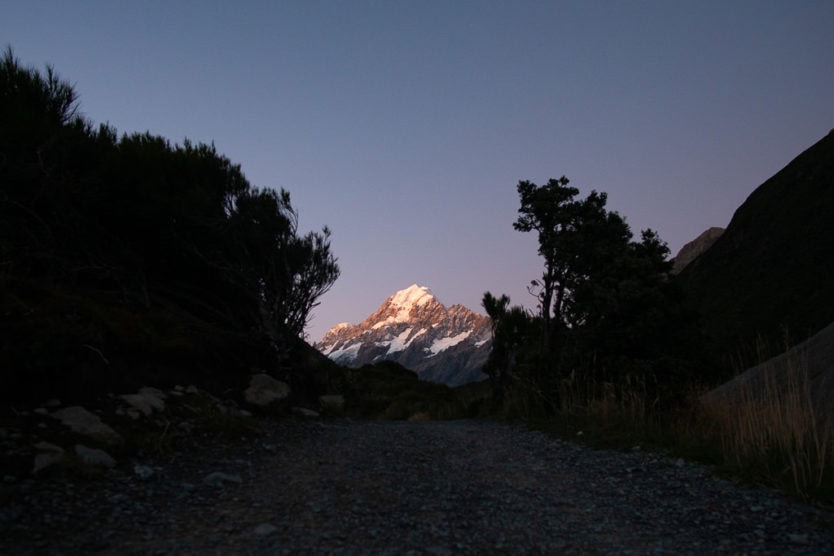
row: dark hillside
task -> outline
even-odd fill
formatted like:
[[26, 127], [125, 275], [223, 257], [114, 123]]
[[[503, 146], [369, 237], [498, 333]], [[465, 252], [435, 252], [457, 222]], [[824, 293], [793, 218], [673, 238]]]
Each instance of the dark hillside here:
[[[786, 330], [793, 345], [834, 321], [834, 130], [755, 190], [737, 210], [725, 232], [710, 249], [683, 270], [680, 279], [701, 310], [707, 332], [719, 354], [725, 358], [743, 357], [737, 364], [747, 366], [756, 362], [752, 358], [784, 350]], [[769, 353], [755, 354], [757, 342]]]

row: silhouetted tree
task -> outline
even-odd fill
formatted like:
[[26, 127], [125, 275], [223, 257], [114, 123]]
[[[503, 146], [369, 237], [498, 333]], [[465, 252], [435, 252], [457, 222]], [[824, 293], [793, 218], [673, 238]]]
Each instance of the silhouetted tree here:
[[[15, 381], [4, 373], [34, 367], [46, 373], [42, 381], [54, 380], [54, 362], [37, 364], [26, 346], [10, 339], [15, 332], [37, 329], [18, 308], [32, 291], [60, 292], [60, 296], [93, 300], [86, 308], [101, 321], [96, 326], [68, 328], [61, 320], [47, 323], [72, 338], [89, 333], [96, 340], [68, 341], [66, 353], [75, 353], [86, 341], [101, 344], [113, 335], [102, 323], [124, 309], [168, 314], [173, 322], [201, 323], [234, 338], [255, 338], [287, 352], [303, 331], [312, 308], [340, 275], [330, 244], [330, 230], [299, 234], [297, 216], [286, 191], [252, 188], [239, 167], [217, 151], [213, 145], [172, 142], [148, 132], [120, 136], [108, 124], [95, 128], [79, 114], [76, 91], [47, 66], [45, 74], [21, 65], [8, 48], [0, 62], [0, 314], [15, 315], [17, 325], [0, 320], [8, 335], [0, 334], [0, 388]], [[152, 330], [147, 335], [170, 346], [191, 345], [176, 339], [192, 332]], [[56, 360], [66, 360], [65, 383], [74, 371], [71, 360], [62, 355]], [[51, 342], [61, 344], [53, 332]]]
[[513, 382], [519, 380], [518, 365], [524, 365], [531, 349], [529, 344], [534, 335], [535, 321], [522, 306], [509, 306], [510, 298], [504, 294], [499, 298], [486, 291], [481, 302], [491, 320], [493, 341], [491, 351], [484, 369], [490, 379], [495, 399], [500, 403]]
[[[510, 357], [525, 361], [527, 377], [553, 400], [557, 399], [561, 377], [592, 373], [599, 384], [634, 373], [652, 384], [668, 384], [692, 352], [679, 347], [693, 344], [682, 340], [687, 334], [695, 338], [692, 315], [685, 312], [681, 293], [669, 275], [668, 247], [653, 230], [642, 231], [640, 241], [634, 241], [630, 228], [619, 214], [606, 208], [607, 194], [593, 191], [584, 198], [578, 198], [578, 192], [564, 176], [539, 186], [529, 181], [519, 181], [517, 188], [520, 200], [519, 216], [514, 224], [515, 230], [538, 233], [539, 253], [544, 260], [542, 278], [532, 281], [529, 290], [538, 298], [541, 327], [523, 326], [514, 325], [516, 330], [524, 329], [527, 334], [538, 328], [539, 343], [536, 349], [531, 342], [513, 338], [513, 344], [497, 343], [491, 363], [493, 373], [501, 373]], [[509, 323], [506, 299], [497, 300], [489, 294], [483, 302], [497, 329], [505, 318]]]

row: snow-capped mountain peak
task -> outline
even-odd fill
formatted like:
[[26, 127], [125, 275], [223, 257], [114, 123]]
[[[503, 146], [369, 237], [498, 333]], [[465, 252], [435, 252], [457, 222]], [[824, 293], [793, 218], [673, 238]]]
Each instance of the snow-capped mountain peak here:
[[381, 360], [394, 360], [415, 371], [424, 379], [455, 385], [484, 378], [481, 370], [491, 347], [491, 331], [489, 319], [460, 305], [446, 307], [435, 298], [428, 287], [414, 284], [388, 297], [378, 309], [358, 325], [342, 323], [330, 329], [315, 346], [324, 354], [339, 363], [353, 367]]
[[368, 323], [374, 329], [398, 323], [406, 323], [413, 319], [414, 313], [424, 306], [438, 303], [427, 287], [413, 285], [390, 296], [376, 312], [366, 319], [363, 324]]
[[409, 287], [396, 293], [388, 299], [387, 303], [393, 306], [409, 310], [414, 306], [420, 306], [433, 300], [434, 298], [427, 287], [414, 284]]

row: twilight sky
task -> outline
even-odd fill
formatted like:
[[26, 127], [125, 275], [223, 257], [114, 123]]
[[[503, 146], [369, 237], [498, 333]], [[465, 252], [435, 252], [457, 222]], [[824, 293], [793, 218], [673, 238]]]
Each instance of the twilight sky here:
[[593, 188], [609, 193], [609, 208], [625, 216], [636, 236], [643, 227], [656, 229], [674, 252], [709, 226], [726, 226], [735, 210], [757, 186], [834, 128], [834, 3], [829, 0], [522, 2], [447, 0], [227, 2], [197, 1], [0, 1], [0, 46], [11, 45], [21, 62], [41, 68], [48, 62], [77, 88], [85, 117], [115, 126], [120, 132], [149, 131], [175, 141], [211, 142], [242, 169], [253, 185], [289, 189], [303, 232], [329, 225], [343, 274], [316, 310], [307, 334], [314, 341], [337, 322], [362, 320], [391, 294], [414, 283], [427, 285], [443, 304], [461, 303], [478, 311], [483, 291], [509, 294], [514, 302], [534, 305], [524, 286], [541, 274], [534, 236], [513, 231], [518, 202], [515, 186], [521, 178], [541, 182], [566, 174], [583, 196]]

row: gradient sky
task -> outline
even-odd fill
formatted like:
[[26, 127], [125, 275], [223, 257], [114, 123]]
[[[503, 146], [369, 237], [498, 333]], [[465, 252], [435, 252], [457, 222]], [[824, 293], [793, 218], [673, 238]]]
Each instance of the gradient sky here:
[[647, 226], [656, 229], [674, 252], [709, 226], [726, 226], [735, 210], [756, 187], [834, 127], [834, 1], [594, 1], [558, 2], [436, 1], [216, 2], [204, 1], [0, 2], [0, 43], [11, 46], [22, 63], [42, 68], [47, 62], [76, 87], [84, 115], [95, 122], [108, 122], [121, 132], [148, 131], [178, 141], [211, 142], [241, 168], [253, 185], [289, 189], [303, 231], [329, 226], [343, 274], [316, 310], [307, 334], [314, 341], [337, 322], [362, 320], [391, 294], [414, 283], [425, 285], [445, 304], [461, 303], [479, 311], [483, 291], [509, 294], [514, 302], [535, 305], [524, 287], [542, 271], [534, 237], [512, 230], [518, 206], [516, 182], [567, 175], [583, 195], [595, 188], [609, 193], [609, 208], [625, 216], [635, 234]]

